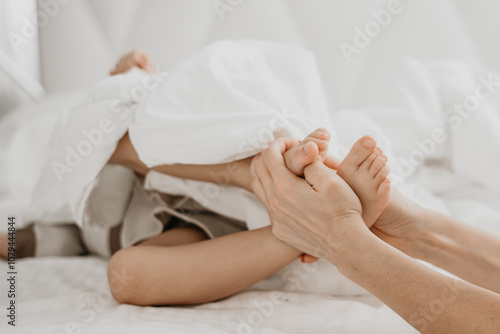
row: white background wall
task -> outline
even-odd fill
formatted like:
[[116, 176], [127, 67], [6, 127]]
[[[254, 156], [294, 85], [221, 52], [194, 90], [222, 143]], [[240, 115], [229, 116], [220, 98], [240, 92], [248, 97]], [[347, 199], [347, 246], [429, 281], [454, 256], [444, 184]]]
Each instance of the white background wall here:
[[496, 0], [481, 0], [477, 1], [463, 0], [455, 0], [455, 3], [464, 23], [466, 26], [475, 44], [476, 45], [485, 64], [500, 71], [500, 22], [499, 18], [500, 12], [500, 1]]
[[[330, 104], [336, 107], [355, 107], [366, 103], [377, 104], [376, 90], [369, 94], [397, 61], [409, 55], [427, 60], [432, 59], [457, 58], [481, 62], [500, 71], [500, 21], [496, 18], [500, 10], [500, 2], [495, 0], [472, 1], [468, 0], [400, 0], [405, 10], [393, 18], [391, 24], [382, 30], [381, 34], [348, 65], [339, 48], [341, 41], [352, 42], [355, 26], [362, 26], [372, 18], [369, 11], [387, 8], [388, 0], [363, 0], [351, 1], [329, 0], [243, 0], [230, 11], [226, 12], [222, 22], [214, 9], [212, 0], [38, 0], [38, 11], [50, 19], [40, 28], [40, 46], [36, 38], [21, 46], [21, 52], [13, 52], [5, 37], [7, 33], [22, 33], [23, 19], [27, 17], [34, 0], [2, 0], [0, 10], [0, 46], [32, 76], [39, 78], [38, 59], [41, 50], [42, 82], [49, 93], [73, 89], [87, 89], [104, 76], [122, 54], [136, 47], [145, 49], [150, 52], [162, 68], [171, 68], [212, 41], [227, 38], [256, 38], [286, 43], [308, 48], [316, 54]], [[237, 3], [237, 1], [219, 0], [224, 3]]]
[[[0, 0], [0, 49], [12, 60], [21, 67], [24, 71], [37, 80], [41, 80], [40, 58], [38, 36], [36, 29], [37, 25], [36, 18], [36, 0]], [[32, 22], [34, 28], [32, 37], [25, 38], [27, 42], [16, 48], [14, 41], [17, 36], [23, 36], [23, 30], [26, 24], [26, 20]]]

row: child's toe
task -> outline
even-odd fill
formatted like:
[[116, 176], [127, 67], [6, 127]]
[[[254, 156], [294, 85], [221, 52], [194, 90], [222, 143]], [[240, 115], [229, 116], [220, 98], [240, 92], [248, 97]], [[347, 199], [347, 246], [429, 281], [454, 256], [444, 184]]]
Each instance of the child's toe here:
[[385, 164], [387, 161], [385, 158], [379, 155], [379, 156], [376, 157], [370, 167], [370, 175], [374, 177], [380, 170]]
[[389, 176], [390, 172], [390, 168], [386, 165], [384, 165], [376, 174], [374, 180], [376, 184], [379, 184], [383, 182]]
[[326, 129], [320, 128], [310, 134], [304, 139], [303, 143], [313, 142], [317, 145], [320, 153], [326, 152], [328, 149], [328, 145], [330, 138], [330, 134]]
[[363, 168], [363, 171], [368, 172], [376, 159], [377, 159], [378, 155], [376, 153], [372, 153], [363, 161], [360, 167], [361, 168]]
[[374, 151], [376, 147], [376, 142], [372, 137], [368, 136], [364, 136], [355, 143], [349, 153], [346, 157], [343, 162], [344, 163], [350, 166], [359, 167]]
[[385, 179], [380, 185], [377, 190], [377, 197], [380, 198], [387, 198], [387, 203], [389, 202], [391, 190], [391, 184], [389, 179]]
[[317, 139], [323, 141], [329, 141], [331, 137], [329, 131], [324, 128], [318, 128], [318, 129], [312, 132], [308, 137]]

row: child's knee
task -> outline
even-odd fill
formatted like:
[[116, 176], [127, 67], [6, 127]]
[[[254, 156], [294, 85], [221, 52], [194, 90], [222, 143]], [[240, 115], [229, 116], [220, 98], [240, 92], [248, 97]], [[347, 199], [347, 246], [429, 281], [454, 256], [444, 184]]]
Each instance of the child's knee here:
[[112, 256], [108, 264], [107, 275], [111, 293], [118, 303], [136, 304], [136, 297], [138, 292], [139, 278], [138, 274], [134, 268], [136, 268], [135, 262], [136, 254], [134, 247], [130, 247], [119, 250]]

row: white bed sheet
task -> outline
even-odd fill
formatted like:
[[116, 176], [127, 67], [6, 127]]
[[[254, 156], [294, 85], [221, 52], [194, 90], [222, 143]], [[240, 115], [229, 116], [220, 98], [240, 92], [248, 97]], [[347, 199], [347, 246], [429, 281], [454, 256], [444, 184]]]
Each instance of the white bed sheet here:
[[[18, 270], [19, 274], [18, 325], [15, 333], [64, 333], [66, 325], [75, 332], [85, 333], [215, 333], [411, 333], [411, 328], [400, 318], [375, 298], [370, 296], [348, 297], [336, 297], [288, 292], [284, 292], [277, 303], [273, 303], [275, 292], [252, 290], [217, 302], [191, 307], [139, 307], [119, 304], [112, 299], [107, 286], [106, 273], [106, 261], [96, 257], [58, 258], [26, 259], [18, 262]], [[2, 333], [7, 327], [4, 320], [0, 326]], [[259, 307], [257, 303], [262, 303], [265, 307]]]
[[[112, 299], [107, 286], [106, 273], [107, 261], [97, 257], [80, 257], [60, 258], [54, 257], [18, 260], [18, 325], [15, 332], [2, 321], [0, 327], [1, 333], [73, 333], [124, 333], [271, 333], [370, 333], [399, 334], [416, 332], [395, 313], [373, 296], [361, 296], [339, 297], [313, 294], [286, 292], [274, 303], [276, 292], [262, 290], [274, 285], [273, 278], [261, 282], [258, 286], [232, 297], [220, 301], [192, 307], [141, 307], [119, 304]], [[496, 226], [496, 233], [500, 235], [500, 209], [494, 206], [500, 199], [485, 188], [472, 185], [466, 185], [456, 191], [441, 195], [440, 198], [452, 214], [472, 224], [478, 221], [489, 222], [491, 227]], [[2, 292], [0, 309], [5, 310], [5, 297]], [[6, 281], [1, 279], [0, 290], [6, 292]], [[5, 268], [5, 261], [0, 261], [1, 266]]]

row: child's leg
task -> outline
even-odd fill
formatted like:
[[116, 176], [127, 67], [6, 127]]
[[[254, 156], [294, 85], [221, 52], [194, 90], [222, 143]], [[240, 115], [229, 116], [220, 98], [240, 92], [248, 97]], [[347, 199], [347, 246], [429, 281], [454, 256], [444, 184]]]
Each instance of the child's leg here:
[[[251, 191], [251, 158], [241, 160], [228, 163], [209, 165], [186, 165], [180, 164], [155, 166], [152, 169], [162, 173], [181, 178], [217, 183], [222, 183], [239, 187]], [[318, 129], [312, 133], [300, 144], [286, 152], [284, 156], [287, 166], [291, 171], [300, 176], [302, 175], [304, 167], [319, 159], [323, 162], [326, 156], [330, 136], [326, 130], [322, 129]], [[121, 165], [131, 169], [140, 174], [144, 175], [148, 173], [150, 169], [140, 160], [138, 155], [133, 146], [127, 133], [119, 142], [116, 149], [109, 162]], [[214, 175], [223, 175], [223, 177], [214, 177]]]
[[[118, 302], [140, 305], [158, 305], [197, 304], [217, 300], [239, 292], [274, 273], [298, 258], [301, 252], [285, 244], [273, 236], [270, 226], [262, 229], [241, 232], [213, 239], [196, 242], [206, 237], [201, 231], [181, 228], [172, 230], [138, 245], [120, 250], [111, 258], [108, 268], [108, 278], [112, 294]], [[181, 239], [188, 244], [180, 245]]]
[[[17, 259], [21, 258], [37, 256], [73, 256], [85, 254], [87, 250], [83, 244], [79, 228], [73, 224], [49, 225], [36, 223], [16, 230], [15, 241], [15, 254]], [[8, 258], [8, 252], [9, 234], [0, 234], [0, 258]]]
[[[35, 238], [33, 230], [33, 226], [29, 226], [19, 229], [17, 229], [15, 237], [15, 252], [16, 258], [21, 258], [34, 256], [35, 250]], [[2, 233], [0, 236], [0, 258], [7, 259], [9, 255], [9, 235], [6, 233]]]
[[[185, 165], [181, 164], [167, 165], [162, 165], [149, 168], [140, 160], [138, 155], [130, 140], [127, 132], [118, 143], [117, 147], [108, 162], [118, 164], [131, 169], [141, 175], [145, 175], [152, 169], [162, 173], [181, 178], [238, 186], [245, 189], [250, 190], [250, 159], [245, 159], [233, 162], [213, 165]], [[224, 178], [213, 177], [223, 172]]]
[[200, 229], [196, 227], [181, 227], [177, 228], [171, 229], [161, 234], [141, 242], [134, 247], [141, 246], [173, 246], [189, 244], [206, 240], [208, 239], [207, 235]]
[[[200, 237], [192, 235], [193, 231], [176, 231], [186, 238], [193, 238], [189, 244], [180, 244], [179, 239], [173, 235], [174, 231], [169, 231], [140, 245], [120, 250], [111, 258], [108, 269], [108, 278], [113, 296], [120, 302], [141, 305], [194, 304], [212, 301], [229, 296], [243, 290], [274, 273], [299, 257], [302, 253], [281, 242], [272, 234], [271, 226], [256, 230], [241, 232], [214, 239], [197, 242]], [[230, 178], [226, 183], [250, 189], [250, 161], [244, 160], [233, 163], [229, 168], [227, 164], [204, 166], [188, 166], [184, 165], [158, 166], [156, 170], [175, 176], [213, 182], [210, 175], [219, 171], [234, 171], [225, 175]], [[326, 134], [321, 130], [315, 132], [306, 138], [302, 144], [286, 153], [285, 159], [296, 174], [301, 174], [305, 166], [324, 156], [327, 146]], [[142, 173], [147, 173], [148, 169], [140, 161], [127, 135], [121, 141], [110, 162], [119, 163]], [[117, 272], [129, 278], [125, 287], [123, 278], [115, 277]]]

